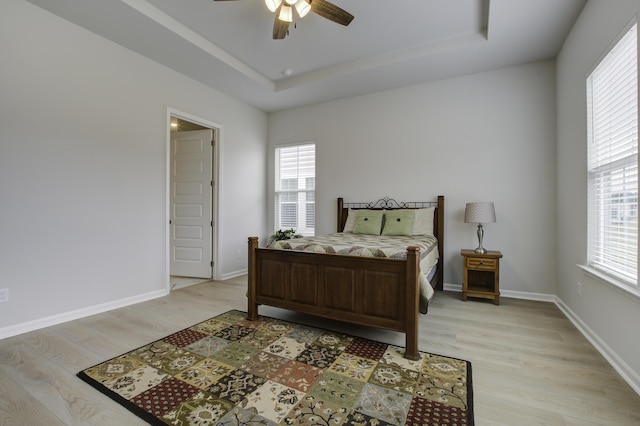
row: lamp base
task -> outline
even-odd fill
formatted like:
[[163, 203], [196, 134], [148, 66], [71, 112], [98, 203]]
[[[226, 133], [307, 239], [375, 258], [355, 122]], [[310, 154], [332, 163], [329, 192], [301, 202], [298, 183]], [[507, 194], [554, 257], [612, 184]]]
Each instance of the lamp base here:
[[479, 243], [478, 247], [474, 250], [475, 253], [484, 254], [488, 251], [482, 246], [484, 232], [483, 227], [481, 223], [478, 223], [477, 234]]

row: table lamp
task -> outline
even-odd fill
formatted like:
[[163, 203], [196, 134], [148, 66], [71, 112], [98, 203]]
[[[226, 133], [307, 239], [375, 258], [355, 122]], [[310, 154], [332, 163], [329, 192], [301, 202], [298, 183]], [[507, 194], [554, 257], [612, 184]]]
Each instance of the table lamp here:
[[475, 253], [485, 253], [488, 251], [482, 246], [484, 232], [482, 223], [495, 223], [496, 221], [495, 211], [493, 202], [471, 202], [466, 204], [464, 223], [477, 223], [478, 225], [477, 231], [479, 246], [475, 249]]

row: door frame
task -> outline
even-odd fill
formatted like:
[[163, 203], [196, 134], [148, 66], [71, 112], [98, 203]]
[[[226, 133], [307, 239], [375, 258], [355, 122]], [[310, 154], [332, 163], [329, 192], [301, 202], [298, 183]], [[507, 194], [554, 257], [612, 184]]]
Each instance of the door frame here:
[[214, 183], [212, 190], [212, 220], [214, 225], [212, 228], [212, 259], [213, 263], [212, 274], [212, 279], [216, 280], [219, 279], [219, 266], [218, 230], [220, 225], [219, 216], [219, 189], [221, 185], [220, 161], [220, 157], [223, 134], [223, 126], [204, 118], [196, 116], [174, 108], [167, 107], [166, 114], [165, 168], [165, 218], [164, 222], [165, 242], [165, 285], [168, 293], [170, 289], [170, 217], [171, 189], [170, 185], [171, 169], [171, 116], [176, 117], [212, 129], [215, 142], [212, 151], [213, 158], [212, 163], [213, 169], [212, 178]]

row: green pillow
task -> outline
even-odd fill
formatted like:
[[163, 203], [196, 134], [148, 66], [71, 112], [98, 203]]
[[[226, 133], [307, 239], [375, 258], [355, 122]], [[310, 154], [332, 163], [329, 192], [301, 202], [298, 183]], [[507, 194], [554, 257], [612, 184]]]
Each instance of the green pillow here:
[[358, 210], [358, 214], [355, 223], [353, 231], [354, 234], [358, 234], [379, 235], [382, 227], [382, 221], [384, 212], [381, 210]]
[[411, 210], [390, 210], [385, 212], [385, 223], [382, 231], [382, 235], [397, 236], [410, 236], [413, 226], [415, 218], [415, 211]]

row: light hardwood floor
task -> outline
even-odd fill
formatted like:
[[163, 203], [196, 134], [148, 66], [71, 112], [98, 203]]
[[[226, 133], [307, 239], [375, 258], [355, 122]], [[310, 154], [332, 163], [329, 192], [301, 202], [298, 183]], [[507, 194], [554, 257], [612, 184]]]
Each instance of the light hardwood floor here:
[[[435, 296], [428, 315], [420, 318], [420, 350], [471, 360], [476, 425], [640, 425], [640, 398], [553, 304], [502, 298], [500, 307], [483, 300], [461, 301], [459, 293], [441, 292]], [[146, 423], [77, 378], [78, 371], [231, 309], [246, 310], [246, 280], [242, 278], [221, 282], [208, 282], [176, 290], [166, 297], [9, 338], [0, 341], [0, 425], [142, 425]], [[403, 346], [405, 337], [398, 333], [358, 327], [261, 306], [260, 314], [314, 325]]]

